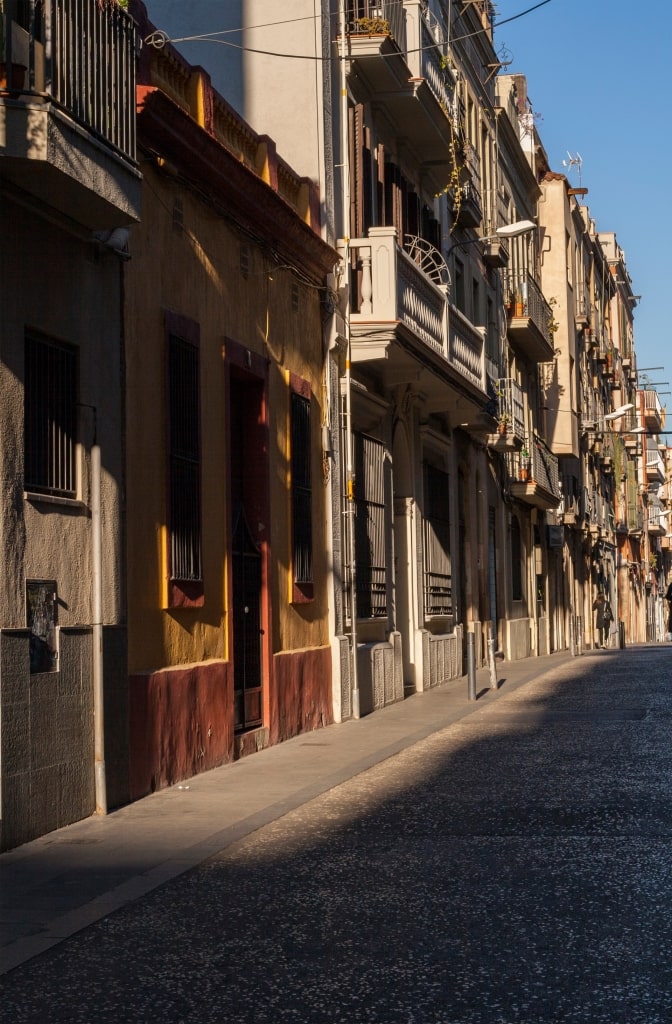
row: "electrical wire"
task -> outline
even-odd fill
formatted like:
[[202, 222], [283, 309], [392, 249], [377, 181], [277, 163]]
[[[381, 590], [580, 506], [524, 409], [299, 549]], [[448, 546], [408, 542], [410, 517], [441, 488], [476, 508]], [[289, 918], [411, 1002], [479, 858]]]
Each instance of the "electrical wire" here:
[[[210, 42], [230, 47], [242, 52], [285, 59], [308, 60], [319, 62], [333, 62], [344, 58], [319, 55], [286, 53], [265, 50], [249, 47], [216, 37], [226, 34], [241, 33], [246, 30], [240, 28], [220, 30], [215, 32], [197, 35], [171, 38], [164, 31], [156, 30], [143, 41], [145, 45], [161, 49], [167, 44], [202, 42]], [[493, 29], [519, 19], [548, 4], [552, 0], [540, 0], [536, 4], [519, 13], [492, 23]], [[247, 31], [268, 27], [282, 26], [305, 20], [316, 20], [317, 14], [302, 18], [298, 18], [252, 26]], [[482, 27], [475, 31], [451, 38], [451, 44], [472, 38], [485, 32], [486, 28]], [[408, 55], [436, 49], [436, 43], [426, 46], [404, 51]], [[380, 55], [386, 57], [395, 57], [399, 54]]]

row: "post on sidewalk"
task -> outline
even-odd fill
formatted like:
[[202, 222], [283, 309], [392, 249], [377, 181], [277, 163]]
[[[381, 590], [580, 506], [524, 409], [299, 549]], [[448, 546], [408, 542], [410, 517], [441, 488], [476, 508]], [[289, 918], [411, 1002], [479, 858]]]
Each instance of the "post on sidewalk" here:
[[496, 667], [494, 630], [492, 624], [488, 626], [488, 637], [487, 644], [490, 679], [490, 688], [496, 690], [498, 686]]
[[467, 664], [468, 686], [468, 697], [469, 701], [476, 701], [476, 668], [475, 645], [475, 634], [472, 632], [467, 632]]

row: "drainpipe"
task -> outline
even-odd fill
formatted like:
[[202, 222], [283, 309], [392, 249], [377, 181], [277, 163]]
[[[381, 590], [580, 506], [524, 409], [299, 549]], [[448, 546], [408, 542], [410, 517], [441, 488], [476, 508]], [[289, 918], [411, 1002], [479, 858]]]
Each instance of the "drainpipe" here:
[[[348, 290], [345, 314], [346, 348], [345, 387], [346, 501], [346, 521], [350, 568], [349, 590], [351, 621], [351, 706], [353, 719], [360, 719], [360, 696], [358, 684], [357, 657], [357, 617], [355, 539], [354, 453], [354, 444], [352, 426], [352, 411], [350, 301]], [[340, 93], [342, 196], [342, 236], [340, 247], [345, 275], [349, 274], [349, 235], [350, 189], [347, 86], [345, 51], [347, 43], [345, 0], [341, 0], [339, 7], [341, 46], [340, 65]]]
[[104, 698], [102, 648], [102, 538], [100, 492], [101, 472], [101, 461], [100, 448], [94, 433], [94, 442], [91, 449], [91, 532], [92, 554], [92, 659], [94, 722], [94, 770], [96, 813], [103, 815], [107, 813], [107, 803], [104, 740]]

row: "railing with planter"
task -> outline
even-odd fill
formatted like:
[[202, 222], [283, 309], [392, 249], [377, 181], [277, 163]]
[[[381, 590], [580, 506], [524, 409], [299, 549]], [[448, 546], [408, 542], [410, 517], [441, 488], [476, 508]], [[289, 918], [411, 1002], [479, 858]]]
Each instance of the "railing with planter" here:
[[522, 480], [536, 485], [557, 498], [559, 503], [562, 496], [560, 483], [558, 458], [552, 454], [541, 438], [537, 436], [530, 437], [521, 452], [510, 453], [507, 457], [510, 475], [515, 479]]
[[348, 0], [346, 10], [346, 19], [349, 32], [353, 34], [367, 33], [376, 34], [382, 33], [383, 26], [395, 41], [404, 54], [406, 50], [406, 41], [405, 20], [403, 6], [398, 0]]
[[536, 282], [528, 271], [520, 271], [513, 269], [506, 269], [503, 273], [504, 292], [507, 297], [507, 302], [511, 304], [510, 314], [514, 317], [526, 317], [531, 319], [548, 344], [553, 345], [553, 333], [550, 326], [553, 321], [553, 311]]
[[500, 418], [505, 415], [512, 426], [513, 436], [522, 440], [525, 438], [525, 426], [523, 392], [519, 383], [514, 378], [501, 378], [495, 383], [499, 400], [499, 407], [498, 411]]

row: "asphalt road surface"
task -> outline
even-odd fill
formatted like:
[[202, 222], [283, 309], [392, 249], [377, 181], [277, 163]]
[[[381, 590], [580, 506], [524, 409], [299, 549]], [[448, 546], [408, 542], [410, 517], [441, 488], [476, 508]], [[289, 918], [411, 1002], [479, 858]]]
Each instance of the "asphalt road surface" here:
[[672, 645], [592, 653], [525, 685], [253, 833], [187, 873], [7, 974], [0, 983], [1, 1020], [9, 1022], [304, 1024], [668, 1024], [672, 1021]]

